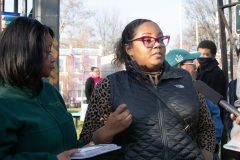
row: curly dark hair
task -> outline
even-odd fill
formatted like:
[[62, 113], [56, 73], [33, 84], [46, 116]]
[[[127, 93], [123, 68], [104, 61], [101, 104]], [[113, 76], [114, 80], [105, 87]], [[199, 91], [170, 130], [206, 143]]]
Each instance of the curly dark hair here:
[[216, 55], [217, 49], [217, 48], [214, 42], [209, 40], [204, 40], [200, 42], [197, 48], [197, 49], [201, 48], [205, 48], [210, 49], [211, 54], [214, 56]]
[[153, 21], [146, 19], [136, 19], [132, 21], [123, 29], [122, 35], [120, 39], [119, 39], [115, 45], [114, 49], [115, 53], [115, 56], [112, 62], [112, 64], [116, 67], [121, 67], [123, 63], [124, 65], [126, 59], [130, 59], [129, 55], [126, 53], [125, 48], [125, 44], [133, 45], [132, 44], [132, 42], [128, 40], [132, 40], [136, 33], [135, 32], [138, 27], [142, 24], [146, 22], [151, 22], [155, 23]]
[[41, 71], [43, 63], [47, 55], [44, 55], [44, 51], [46, 46], [45, 42], [46, 40], [46, 36], [48, 33], [52, 36], [54, 35], [52, 30], [48, 27], [37, 20], [26, 17], [18, 17], [9, 24], [0, 35], [0, 57], [1, 61], [0, 66], [0, 84], [7, 83], [15, 87], [24, 88], [22, 87], [32, 88], [36, 88], [39, 83], [41, 79]]

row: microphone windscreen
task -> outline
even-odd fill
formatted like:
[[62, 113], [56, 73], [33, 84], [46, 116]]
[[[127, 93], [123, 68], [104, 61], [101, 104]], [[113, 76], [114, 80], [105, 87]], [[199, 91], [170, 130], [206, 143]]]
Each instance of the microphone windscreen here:
[[193, 85], [196, 90], [201, 93], [207, 98], [213, 102], [214, 104], [218, 105], [221, 100], [224, 99], [222, 95], [221, 95], [206, 84], [200, 80], [195, 80], [197, 81], [194, 81]]

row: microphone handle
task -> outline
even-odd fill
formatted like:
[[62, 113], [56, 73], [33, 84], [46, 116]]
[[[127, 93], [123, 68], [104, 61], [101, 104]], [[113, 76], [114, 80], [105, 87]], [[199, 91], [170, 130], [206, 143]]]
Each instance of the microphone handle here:
[[219, 103], [219, 105], [223, 107], [228, 111], [233, 114], [237, 117], [240, 116], [240, 112], [233, 106], [228, 103], [224, 100], [220, 100]]

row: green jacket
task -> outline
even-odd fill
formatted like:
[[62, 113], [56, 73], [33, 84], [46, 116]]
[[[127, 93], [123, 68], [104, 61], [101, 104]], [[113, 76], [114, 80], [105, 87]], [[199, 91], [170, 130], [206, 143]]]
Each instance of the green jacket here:
[[84, 144], [77, 140], [76, 132], [71, 114], [67, 110], [64, 102], [60, 94], [52, 85], [47, 82], [43, 82], [42, 89], [38, 95], [30, 89], [21, 89], [14, 88], [8, 85], [0, 86], [0, 159], [3, 160], [57, 160], [56, 155], [66, 150], [80, 147]]

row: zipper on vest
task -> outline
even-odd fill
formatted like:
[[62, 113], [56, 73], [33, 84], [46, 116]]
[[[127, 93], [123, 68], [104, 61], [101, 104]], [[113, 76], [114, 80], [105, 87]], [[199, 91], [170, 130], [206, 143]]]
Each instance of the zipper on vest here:
[[[164, 160], [169, 160], [168, 149], [167, 151], [168, 145], [166, 138], [166, 135], [164, 129], [161, 129], [161, 137], [163, 145]], [[161, 107], [162, 106], [162, 102], [158, 99], [158, 115], [159, 123], [159, 127], [164, 128], [165, 128], [164, 125], [164, 119], [163, 121], [164, 116], [163, 111]]]

